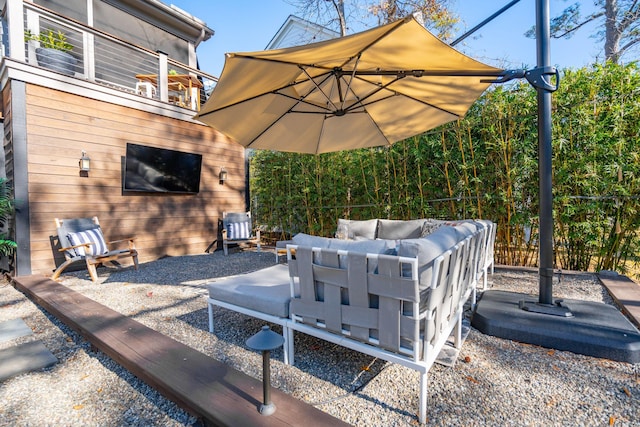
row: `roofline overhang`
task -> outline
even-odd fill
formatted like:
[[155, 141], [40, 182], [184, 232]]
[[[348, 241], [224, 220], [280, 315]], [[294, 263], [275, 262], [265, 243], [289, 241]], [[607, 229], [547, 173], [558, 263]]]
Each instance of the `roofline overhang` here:
[[157, 24], [166, 24], [160, 26], [172, 28], [180, 32], [179, 36], [187, 38], [196, 45], [202, 41], [206, 41], [214, 35], [214, 30], [208, 27], [205, 22], [185, 11], [173, 5], [168, 5], [159, 0], [103, 0], [107, 3], [126, 11], [126, 12]]

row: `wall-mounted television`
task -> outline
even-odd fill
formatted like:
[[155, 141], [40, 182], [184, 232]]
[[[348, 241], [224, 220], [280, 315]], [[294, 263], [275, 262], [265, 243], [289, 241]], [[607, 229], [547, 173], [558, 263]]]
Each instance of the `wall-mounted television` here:
[[127, 142], [123, 183], [123, 191], [174, 193], [198, 193], [200, 182], [202, 155], [129, 143]]

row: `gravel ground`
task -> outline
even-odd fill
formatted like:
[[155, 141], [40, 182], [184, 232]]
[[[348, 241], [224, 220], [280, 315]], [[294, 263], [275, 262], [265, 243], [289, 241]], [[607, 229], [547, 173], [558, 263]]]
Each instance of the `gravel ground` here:
[[[640, 426], [640, 366], [557, 351], [488, 336], [472, 329], [453, 368], [435, 364], [429, 372], [427, 424], [436, 426]], [[60, 361], [50, 368], [17, 376], [0, 383], [0, 426], [197, 426], [199, 422], [100, 352], [94, 352], [82, 338], [6, 283], [0, 286], [0, 321], [22, 318], [35, 333], [31, 336], [0, 344], [0, 349], [26, 341], [40, 339]], [[220, 253], [166, 258], [141, 265], [139, 271], [99, 268], [99, 284], [92, 283], [86, 272], [68, 273], [61, 278], [63, 284], [154, 329], [257, 378], [261, 378], [261, 355], [246, 349], [245, 340], [259, 330], [264, 322], [225, 310], [216, 311], [216, 334], [208, 333], [205, 284], [215, 278], [257, 269], [274, 264], [273, 252], [234, 252], [227, 257]], [[295, 334], [296, 367], [283, 365], [281, 350], [272, 352], [272, 380], [274, 386], [355, 426], [417, 426], [419, 376], [413, 370], [381, 361], [301, 334]], [[554, 289], [554, 297], [599, 301], [611, 304], [611, 300], [593, 275], [564, 275]], [[493, 288], [537, 295], [538, 280], [536, 272], [498, 270], [490, 279]]]

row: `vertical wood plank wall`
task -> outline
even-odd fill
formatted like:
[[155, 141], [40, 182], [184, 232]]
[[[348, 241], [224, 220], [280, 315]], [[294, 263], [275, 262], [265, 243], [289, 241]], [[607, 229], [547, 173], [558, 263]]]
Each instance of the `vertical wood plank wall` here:
[[[242, 211], [245, 207], [245, 177], [244, 148], [208, 127], [74, 95], [34, 85], [27, 84], [27, 132], [31, 252], [32, 273], [50, 274], [55, 267], [54, 256], [59, 256], [52, 246], [56, 233], [54, 218], [98, 217], [108, 241], [135, 235], [141, 263], [168, 255], [201, 254], [217, 237], [217, 225], [223, 211]], [[126, 142], [201, 154], [203, 158], [199, 195], [133, 193], [121, 191]], [[78, 163], [84, 149], [91, 160], [91, 169], [87, 176], [81, 176]], [[228, 180], [221, 186], [217, 175], [223, 165], [228, 172]]]

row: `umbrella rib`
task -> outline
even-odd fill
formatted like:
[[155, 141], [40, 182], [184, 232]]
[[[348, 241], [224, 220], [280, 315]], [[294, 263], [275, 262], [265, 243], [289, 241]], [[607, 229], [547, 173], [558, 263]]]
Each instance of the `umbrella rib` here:
[[252, 137], [251, 141], [245, 146], [250, 149], [254, 142], [258, 139], [269, 130], [277, 123], [286, 115], [291, 111], [289, 110], [280, 115], [276, 120], [274, 120], [257, 135], [253, 138]]
[[[347, 108], [347, 112], [356, 108], [357, 107], [361, 107], [366, 109], [367, 106], [393, 97], [393, 96], [400, 95], [443, 112], [449, 114], [459, 117], [459, 115], [450, 111], [433, 104], [414, 97], [401, 92], [396, 91], [391, 89], [393, 94], [384, 97], [373, 101], [369, 103], [364, 103], [363, 101], [377, 93], [387, 88], [408, 75], [402, 74], [400, 75], [396, 75], [396, 79], [395, 79], [384, 85], [380, 86], [370, 93], [362, 98], [358, 99], [358, 102]], [[364, 79], [360, 79], [368, 83], [371, 83]]]
[[[295, 104], [288, 109], [288, 110], [284, 112], [275, 120], [274, 120], [248, 143], [246, 147], [250, 148], [257, 139], [258, 139], [270, 129], [277, 123], [285, 116], [290, 113], [291, 113], [296, 104]], [[322, 108], [315, 104], [305, 101], [305, 98], [309, 96], [313, 91], [312, 89], [310, 92], [300, 98], [293, 97], [284, 93], [276, 91], [272, 93], [297, 101], [297, 103], [303, 103], [317, 107]], [[326, 97], [324, 93], [316, 83], [314, 79], [312, 79], [304, 69], [302, 71], [306, 74], [320, 92]], [[324, 81], [331, 77], [331, 74], [329, 74], [325, 77]], [[288, 87], [296, 85], [294, 84], [286, 86]], [[327, 98], [330, 103], [332, 101], [328, 98]], [[326, 115], [326, 112], [321, 113]], [[312, 112], [306, 112], [309, 113], [314, 113]]]
[[[336, 105], [335, 105], [327, 94], [323, 91], [315, 80], [315, 79], [310, 76], [307, 72], [305, 68], [301, 67], [300, 66], [301, 71], [308, 77], [309, 81], [311, 81], [315, 87], [325, 98], [336, 110], [338, 109]], [[308, 93], [302, 97], [301, 101], [310, 95], [313, 91], [313, 90]], [[327, 80], [327, 79], [331, 77], [331, 73], [330, 73], [326, 76], [328, 77], [323, 80], [323, 82]], [[311, 104], [314, 105], [316, 104]]]
[[[442, 108], [438, 106], [428, 102], [423, 101], [414, 97], [402, 94], [402, 96], [406, 97], [422, 104], [438, 110], [445, 113], [458, 117], [462, 117], [460, 115], [448, 110]], [[375, 100], [367, 104], [362, 104], [361, 107], [366, 109], [367, 106], [374, 104], [378, 102], [386, 100], [392, 97], [398, 95], [396, 94]]]
[[[345, 93], [348, 93], [351, 89], [351, 84], [353, 81], [356, 75], [356, 71], [361, 58], [361, 54], [359, 54], [356, 60], [356, 62], [353, 68]], [[347, 100], [343, 98], [340, 85], [340, 77], [342, 76], [337, 76], [337, 80], [339, 92], [341, 100], [341, 110], [344, 110], [344, 106], [346, 101]]]
[[[379, 92], [387, 88], [391, 85], [396, 82], [403, 77], [397, 77], [397, 78], [384, 85], [376, 87], [377, 88], [362, 98], [358, 97], [356, 93], [353, 94], [357, 97], [357, 102], [355, 102], [344, 111], [348, 112], [358, 107], [365, 107], [364, 101]], [[398, 93], [393, 91], [394, 95], [391, 95], [391, 97]], [[350, 87], [353, 76], [348, 86]], [[363, 79], [360, 80], [371, 83]], [[386, 99], [390, 97], [385, 97], [381, 99]]]
[[298, 104], [304, 104], [312, 106], [317, 108], [321, 108], [326, 111], [294, 111], [297, 113], [321, 114], [331, 113], [331, 110], [329, 109], [310, 102], [304, 100], [305, 97], [299, 98], [289, 95], [282, 93], [276, 93], [283, 97], [291, 99], [298, 103], [288, 109], [287, 112], [293, 112], [294, 107]]

